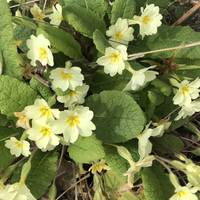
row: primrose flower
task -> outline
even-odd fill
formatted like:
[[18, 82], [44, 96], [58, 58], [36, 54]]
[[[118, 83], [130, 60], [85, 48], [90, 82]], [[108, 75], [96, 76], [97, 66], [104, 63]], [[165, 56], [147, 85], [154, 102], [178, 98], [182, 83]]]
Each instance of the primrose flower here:
[[123, 45], [119, 45], [115, 48], [109, 47], [105, 49], [105, 55], [99, 58], [98, 57], [97, 64], [104, 66], [104, 71], [106, 74], [110, 74], [110, 76], [113, 76], [117, 74], [122, 74], [122, 73], [125, 68], [125, 62], [128, 58], [127, 52], [127, 48]]
[[143, 39], [145, 35], [152, 35], [157, 33], [157, 30], [160, 25], [161, 27], [162, 21], [161, 23], [162, 17], [162, 16], [159, 12], [159, 7], [154, 5], [155, 4], [149, 4], [151, 5], [146, 5], [146, 6], [145, 10], [142, 6], [141, 11], [141, 16], [134, 16], [133, 23], [134, 24], [139, 24], [140, 28], [140, 33], [142, 37]]
[[84, 136], [82, 137], [87, 137], [92, 135], [92, 131], [96, 129], [96, 128], [92, 121], [91, 121], [93, 117], [93, 112], [89, 110], [89, 108], [88, 107], [78, 106], [74, 108], [74, 109], [62, 111], [59, 119], [55, 121], [56, 126], [60, 128], [60, 132], [62, 132], [64, 136], [64, 139], [66, 143], [73, 143], [78, 139], [79, 135]]
[[18, 119], [16, 123], [16, 127], [20, 127], [26, 129], [30, 128], [29, 119], [24, 111], [20, 112], [16, 112], [14, 113], [15, 117], [19, 118]]
[[106, 33], [107, 36], [110, 37], [110, 42], [113, 47], [115, 47], [119, 45], [120, 44], [128, 45], [128, 43], [134, 39], [133, 33], [134, 31], [135, 30], [131, 27], [129, 27], [128, 21], [127, 19], [123, 19], [119, 18], [115, 24], [109, 27], [109, 29]]
[[184, 105], [182, 106], [180, 112], [179, 110], [178, 116], [174, 119], [176, 120], [180, 120], [181, 118], [184, 119], [187, 117], [194, 115], [196, 112], [200, 112], [200, 101], [192, 101], [190, 104], [186, 105]]
[[30, 10], [30, 11], [34, 19], [42, 21], [45, 17], [45, 14], [43, 12], [35, 2], [33, 6]]
[[171, 124], [171, 122], [163, 121], [163, 122], [159, 124], [156, 128], [148, 128], [149, 125], [147, 125], [145, 129], [142, 134], [141, 134], [137, 137], [138, 139], [138, 152], [140, 156], [140, 160], [144, 159], [147, 156], [151, 153], [152, 149], [152, 144], [149, 139], [151, 137], [160, 137], [164, 134], [165, 130], [167, 130]]
[[56, 4], [56, 5], [52, 7], [53, 13], [49, 15], [50, 20], [50, 24], [54, 25], [59, 26], [63, 19], [62, 12], [62, 8], [60, 4]]
[[55, 148], [59, 143], [60, 138], [56, 135], [61, 133], [59, 131], [59, 130], [56, 125], [57, 124], [47, 123], [43, 121], [33, 120], [32, 124], [32, 128], [26, 130], [26, 134], [28, 135], [28, 138], [36, 143], [37, 147], [43, 151], [49, 151]]
[[153, 68], [156, 66], [151, 66], [153, 67], [150, 67], [138, 70], [133, 70], [132, 68], [132, 74], [133, 74], [131, 79], [129, 83], [127, 85], [124, 90], [137, 90], [142, 87], [146, 85], [146, 83], [147, 83], [155, 79], [158, 74], [158, 72], [150, 70], [149, 69]]
[[1, 189], [0, 190], [0, 200], [36, 200], [36, 199], [31, 193], [29, 189], [25, 184], [21, 183], [14, 183], [16, 184], [9, 185], [9, 184], [5, 186]]
[[190, 188], [185, 186], [183, 187], [180, 186], [180, 187], [175, 190], [175, 194], [168, 200], [198, 200], [198, 197], [194, 194], [198, 191], [194, 188]]
[[65, 108], [66, 107], [70, 107], [77, 104], [83, 104], [85, 102], [85, 98], [89, 89], [89, 86], [85, 84], [81, 85], [83, 86], [79, 86], [74, 89], [76, 90], [71, 90], [67, 91], [65, 95], [63, 96], [58, 96], [57, 99], [59, 102], [64, 103]]
[[31, 35], [30, 39], [28, 39], [26, 43], [29, 50], [27, 53], [27, 57], [31, 60], [31, 64], [32, 66], [36, 66], [36, 61], [38, 61], [43, 65], [47, 65], [54, 66], [53, 55], [50, 49], [49, 50], [50, 42], [50, 41], [44, 37], [45, 36], [41, 34], [37, 36]]
[[5, 141], [5, 145], [9, 150], [10, 148], [10, 152], [11, 154], [17, 156], [15, 157], [20, 157], [18, 156], [22, 155], [26, 157], [27, 157], [31, 154], [30, 150], [30, 146], [29, 142], [28, 142], [24, 140], [18, 140], [14, 137], [9, 138], [11, 139]]
[[199, 97], [200, 89], [200, 79], [198, 78], [197, 77], [194, 81], [190, 82], [186, 80], [185, 80], [180, 83], [178, 83], [175, 79], [171, 79], [171, 84], [179, 88], [173, 99], [174, 104], [177, 105], [182, 106], [184, 105], [188, 107], [192, 100], [197, 99]]
[[110, 170], [110, 168], [107, 164], [106, 166], [106, 162], [103, 160], [102, 160], [98, 162], [93, 164], [89, 169], [89, 172], [90, 170], [93, 174], [100, 173], [105, 170], [105, 171]]
[[24, 111], [26, 115], [29, 119], [43, 120], [44, 121], [57, 119], [59, 117], [60, 111], [57, 109], [52, 109], [48, 106], [47, 102], [43, 99], [36, 99], [33, 105], [27, 106], [25, 107]]
[[57, 68], [55, 69], [50, 72], [50, 79], [52, 79], [52, 85], [54, 89], [59, 88], [63, 91], [66, 91], [67, 89], [74, 90], [78, 86], [82, 86], [83, 84], [84, 77], [81, 73], [81, 68], [77, 67], [72, 67], [70, 62], [66, 62], [65, 67], [66, 68]]

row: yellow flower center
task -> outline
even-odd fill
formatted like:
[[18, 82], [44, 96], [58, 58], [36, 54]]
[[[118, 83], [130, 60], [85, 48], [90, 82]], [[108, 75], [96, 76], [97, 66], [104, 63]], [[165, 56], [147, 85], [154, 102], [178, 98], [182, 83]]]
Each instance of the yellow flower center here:
[[184, 95], [188, 94], [190, 89], [188, 88], [190, 87], [186, 85], [182, 87], [181, 90], [182, 94]]
[[43, 136], [48, 137], [52, 134], [52, 132], [51, 128], [47, 127], [43, 127], [40, 131], [40, 132]]
[[22, 44], [22, 40], [16, 40], [16, 46], [18, 47]]
[[71, 127], [73, 127], [79, 124], [80, 124], [80, 120], [78, 116], [76, 115], [72, 115], [70, 116], [66, 119], [66, 123]]
[[177, 193], [179, 197], [183, 197], [187, 196], [188, 193], [185, 191], [180, 191]]
[[93, 164], [90, 169], [93, 174], [98, 173], [100, 173], [104, 170], [109, 170], [109, 167], [104, 163], [106, 162], [99, 162], [94, 164]]
[[71, 91], [67, 94], [69, 94], [70, 97], [71, 95], [71, 97], [76, 95], [78, 93], [75, 91]]
[[42, 116], [45, 116], [49, 118], [50, 117], [52, 117], [52, 112], [50, 108], [46, 106], [44, 106], [40, 108], [40, 112]]
[[22, 148], [23, 147], [23, 143], [20, 141], [16, 141], [15, 144], [17, 148]]
[[147, 15], [145, 15], [142, 20], [144, 24], [148, 24], [150, 21], [150, 17]]
[[46, 48], [41, 47], [39, 50], [39, 55], [40, 59], [43, 59], [41, 60], [46, 59], [48, 58], [48, 54]]
[[71, 80], [73, 77], [73, 75], [64, 71], [63, 69], [61, 72], [61, 75], [62, 79], [67, 80]]
[[120, 30], [119, 32], [116, 32], [115, 37], [116, 40], [118, 41], [122, 40], [123, 36], [123, 34]]
[[120, 59], [120, 53], [112, 53], [110, 57], [111, 58], [111, 62], [114, 63], [118, 63]]

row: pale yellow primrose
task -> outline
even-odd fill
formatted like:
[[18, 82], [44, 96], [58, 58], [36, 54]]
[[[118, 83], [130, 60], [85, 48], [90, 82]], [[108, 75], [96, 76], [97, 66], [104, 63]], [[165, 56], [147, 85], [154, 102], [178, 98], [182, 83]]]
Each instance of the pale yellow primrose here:
[[54, 25], [59, 26], [63, 19], [62, 12], [62, 8], [60, 4], [56, 4], [56, 5], [52, 7], [53, 13], [48, 16], [50, 19], [50, 24]]
[[60, 111], [57, 109], [52, 109], [48, 106], [47, 102], [43, 99], [36, 99], [33, 105], [27, 106], [25, 107], [24, 111], [26, 115], [29, 119], [38, 120], [46, 121], [49, 120], [53, 120], [59, 118]]
[[23, 111], [21, 112], [14, 112], [15, 117], [19, 118], [18, 119], [16, 123], [16, 127], [20, 127], [26, 129], [30, 128], [29, 119], [25, 112]]
[[119, 45], [115, 48], [109, 47], [105, 49], [105, 55], [99, 58], [98, 57], [97, 64], [104, 66], [104, 71], [106, 74], [110, 74], [110, 76], [113, 76], [117, 74], [122, 74], [122, 73], [125, 68], [125, 62], [128, 58], [127, 52], [127, 48], [123, 45]]
[[45, 15], [38, 5], [37, 5], [35, 2], [33, 6], [30, 10], [30, 11], [34, 19], [41, 21], [45, 18]]
[[142, 6], [141, 11], [141, 16], [134, 16], [134, 19], [129, 21], [134, 24], [139, 24], [140, 28], [140, 33], [143, 39], [145, 35], [152, 35], [157, 33], [157, 30], [160, 25], [161, 27], [162, 22], [161, 21], [163, 17], [162, 16], [159, 12], [159, 7], [154, 5], [155, 4], [149, 4], [151, 5], [146, 5], [145, 10]]
[[9, 184], [5, 186], [1, 189], [0, 190], [0, 200], [36, 200], [36, 199], [31, 193], [29, 189], [25, 184], [21, 183], [16, 183], [11, 185]]
[[182, 106], [180, 111], [179, 111], [178, 115], [175, 119], [176, 121], [182, 119], [180, 118], [185, 119], [185, 118], [193, 115], [197, 112], [200, 112], [200, 101], [192, 101], [192, 102], [186, 105], [184, 105]]
[[66, 110], [61, 112], [60, 114], [60, 118], [54, 122], [63, 134], [65, 142], [68, 143], [73, 143], [78, 139], [79, 135], [85, 137], [91, 136], [92, 135], [92, 131], [96, 129], [96, 128], [92, 121], [91, 121], [93, 117], [93, 112], [89, 110], [89, 108], [88, 107], [78, 106], [70, 110]]
[[132, 90], [134, 91], [139, 89], [144, 86], [149, 82], [150, 82], [156, 78], [156, 75], [158, 75], [158, 72], [150, 70], [148, 70], [154, 68], [154, 66], [153, 66], [151, 67], [150, 67], [138, 70], [133, 70], [132, 68], [132, 77], [128, 84], [126, 86], [124, 90]]
[[165, 130], [167, 130], [171, 124], [171, 122], [164, 121], [155, 128], [148, 128], [149, 125], [147, 125], [145, 129], [142, 134], [141, 134], [137, 137], [138, 141], [138, 152], [140, 156], [140, 160], [144, 159], [147, 156], [151, 153], [152, 149], [152, 144], [149, 139], [151, 137], [162, 137], [163, 133], [164, 135]]
[[17, 156], [15, 157], [19, 157], [21, 155], [26, 156], [24, 157], [28, 157], [31, 153], [30, 150], [30, 146], [29, 142], [28, 142], [24, 140], [19, 140], [14, 137], [9, 138], [11, 139], [5, 141], [5, 146], [9, 149], [11, 154]]
[[190, 82], [186, 80], [185, 80], [180, 83], [174, 79], [172, 79], [170, 80], [172, 84], [173, 85], [178, 88], [178, 90], [175, 95], [173, 99], [173, 103], [176, 105], [183, 106], [189, 106], [189, 105], [192, 101], [193, 100], [198, 98], [199, 97], [200, 89], [200, 79], [198, 78], [197, 77], [194, 81]]
[[50, 49], [49, 50], [50, 45], [50, 41], [46, 38], [41, 34], [37, 36], [31, 35], [30, 39], [28, 39], [26, 43], [28, 48], [29, 49], [27, 53], [27, 57], [31, 60], [31, 64], [32, 66], [36, 66], [36, 61], [38, 61], [44, 66], [48, 64], [50, 66], [54, 66], [53, 55]]
[[115, 47], [121, 44], [128, 45], [128, 43], [134, 39], [133, 33], [134, 31], [135, 30], [131, 27], [129, 27], [128, 20], [126, 19], [118, 18], [117, 22], [109, 27], [109, 30], [106, 31], [106, 34], [109, 38], [110, 36], [110, 44], [114, 47]]
[[89, 86], [85, 84], [81, 85], [83, 86], [79, 86], [74, 89], [76, 90], [71, 90], [67, 91], [65, 95], [63, 96], [58, 96], [57, 99], [60, 103], [64, 103], [65, 108], [66, 107], [70, 107], [78, 104], [83, 104], [85, 102], [85, 98], [89, 89]]
[[66, 91], [67, 89], [74, 90], [78, 86], [82, 86], [83, 84], [84, 77], [81, 73], [81, 68], [77, 67], [73, 67], [72, 68], [71, 63], [67, 62], [66, 61], [65, 68], [57, 68], [51, 71], [49, 76], [52, 81], [52, 86], [54, 89], [58, 88], [62, 90], [62, 91]]
[[37, 120], [33, 120], [32, 123], [32, 128], [26, 130], [26, 134], [27, 134], [29, 139], [33, 141], [35, 141], [37, 147], [43, 151], [49, 151], [55, 148], [59, 143], [60, 138], [56, 135], [59, 134], [60, 134], [59, 129], [56, 125], [50, 122], [46, 122]]
[[199, 187], [193, 187], [189, 184], [188, 184], [185, 186], [181, 186], [176, 175], [171, 172], [169, 175], [170, 180], [173, 185], [175, 188], [175, 194], [168, 200], [198, 200], [198, 198], [195, 194], [199, 189]]

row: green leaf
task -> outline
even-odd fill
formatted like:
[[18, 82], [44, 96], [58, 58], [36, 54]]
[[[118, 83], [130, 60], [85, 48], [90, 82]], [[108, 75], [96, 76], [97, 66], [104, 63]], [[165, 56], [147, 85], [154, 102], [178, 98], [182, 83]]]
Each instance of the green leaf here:
[[22, 77], [22, 68], [21, 68], [18, 56], [17, 49], [16, 45], [14, 40], [12, 23], [11, 18], [11, 14], [9, 10], [8, 4], [6, 0], [1, 0], [0, 3], [0, 8], [1, 6], [0, 13], [0, 44], [4, 62], [4, 74], [5, 74], [21, 79]]
[[113, 4], [113, 5], [111, 13], [111, 24], [114, 24], [117, 20], [119, 18], [125, 18], [130, 19], [134, 16], [136, 7], [136, 3], [135, 0], [115, 0]]
[[57, 152], [52, 151], [43, 153], [44, 152], [37, 151], [32, 160], [31, 164], [31, 168], [30, 172], [26, 181], [26, 183], [29, 188], [34, 196], [38, 199], [44, 194], [46, 193], [49, 187], [54, 179], [56, 175], [57, 167], [58, 156]]
[[94, 75], [90, 83], [91, 90], [95, 93], [98, 93], [104, 90], [123, 90], [127, 84], [130, 80], [131, 79], [131, 75], [128, 71], [124, 71], [122, 75], [117, 75], [113, 77], [108, 76], [110, 75], [105, 74], [103, 70], [98, 70]]
[[[158, 33], [157, 34], [147, 38], [147, 45], [150, 50], [154, 50], [174, 47], [187, 44], [190, 44], [194, 42], [199, 42], [199, 33], [196, 32], [189, 27], [182, 27], [184, 26], [176, 27], [172, 27], [163, 25], [163, 26], [158, 29]], [[179, 59], [181, 58], [188, 59], [199, 59], [200, 50], [200, 46], [196, 46], [198, 47], [185, 48], [177, 50], [171, 51], [167, 51], [155, 54], [156, 55], [160, 57], [164, 57], [168, 58], [174, 56]]]
[[30, 35], [34, 34], [34, 31], [31, 29], [22, 24], [23, 25], [16, 25], [14, 29], [14, 35], [16, 42], [20, 43], [19, 44], [18, 46], [20, 50], [22, 50], [24, 52], [28, 51], [28, 48], [26, 44], [27, 39], [31, 38], [30, 37]]
[[168, 84], [161, 80], [157, 79], [155, 79], [155, 80], [151, 82], [151, 86], [152, 84], [155, 88], [159, 89], [159, 90], [162, 94], [166, 96], [170, 96], [170, 95], [172, 92], [172, 87]]
[[153, 145], [154, 149], [158, 151], [159, 152], [166, 153], [170, 154], [169, 153], [175, 154], [173, 153], [179, 153], [183, 150], [184, 146], [184, 144], [180, 138], [174, 135], [165, 134], [163, 137], [159, 138], [154, 138], [152, 139], [153, 143]]
[[72, 4], [76, 4], [91, 11], [95, 12], [95, 14], [99, 17], [103, 18], [105, 14], [107, 5], [108, 4], [104, 1], [106, 0], [60, 0], [61, 5], [65, 6], [68, 5]]
[[146, 121], [143, 112], [139, 106], [132, 97], [125, 93], [118, 91], [104, 91], [99, 94], [92, 95], [86, 100], [86, 104], [90, 107], [90, 109], [94, 111], [94, 122], [96, 126], [96, 130], [95, 132], [98, 138], [107, 143], [117, 143], [124, 142], [137, 137], [143, 129]]
[[71, 34], [63, 30], [50, 25], [45, 23], [39, 23], [39, 28], [37, 31], [38, 34], [41, 33], [50, 40], [52, 46], [56, 48], [59, 51], [63, 52], [65, 55], [70, 57], [71, 58], [80, 58], [82, 57], [81, 48], [78, 42], [73, 38]]
[[0, 171], [4, 169], [9, 166], [12, 162], [14, 158], [15, 157], [10, 154], [10, 150], [9, 149], [5, 147], [5, 140], [9, 139], [10, 136], [16, 136], [20, 133], [19, 132], [17, 129], [4, 127], [0, 127], [0, 153], [1, 151], [0, 156]]
[[177, 68], [176, 73], [178, 75], [183, 77], [184, 78], [191, 78], [195, 79], [197, 76], [197, 74], [200, 74], [200, 66], [192, 65], [185, 65], [187, 66], [182, 66]]
[[95, 45], [97, 50], [103, 54], [105, 53], [105, 49], [110, 46], [108, 42], [108, 41], [105, 36], [101, 31], [97, 30], [93, 33], [93, 41]]
[[106, 174], [105, 178], [107, 182], [106, 183], [107, 190], [114, 190], [118, 188], [120, 186], [125, 183], [127, 179], [126, 178], [126, 177], [122, 175], [128, 170], [129, 166], [128, 162], [119, 155], [116, 148], [111, 146], [105, 146], [105, 158], [106, 162], [111, 169], [111, 172], [108, 171]]
[[105, 25], [103, 20], [95, 15], [95, 13], [80, 6], [75, 4], [71, 4], [73, 5], [67, 5], [67, 6], [63, 8], [63, 16], [64, 18], [74, 29], [82, 34], [87, 37], [92, 38], [93, 36], [93, 32], [97, 29], [104, 33], [105, 31]]
[[37, 94], [31, 87], [24, 83], [23, 82], [11, 77], [2, 75], [0, 77], [0, 92], [1, 90], [0, 97], [0, 113], [3, 114], [7, 116], [12, 116], [13, 114], [13, 112], [21, 111], [25, 108], [24, 107], [33, 103], [37, 96]]
[[44, 85], [33, 77], [30, 82], [30, 87], [32, 88], [36, 91], [38, 91], [41, 96], [47, 101], [53, 96], [53, 92], [48, 87]]
[[80, 163], [90, 163], [93, 161], [97, 161], [105, 156], [104, 148], [103, 147], [101, 141], [97, 139], [93, 134], [92, 136], [88, 137], [79, 137], [79, 138], [75, 143], [70, 145], [68, 149], [69, 155], [75, 162]]
[[169, 177], [165, 174], [163, 169], [159, 166], [154, 165], [154, 166], [150, 168], [146, 168], [142, 170], [142, 179], [144, 190], [145, 199], [148, 200], [169, 200], [169, 199], [173, 194], [174, 189], [172, 185], [169, 180]]

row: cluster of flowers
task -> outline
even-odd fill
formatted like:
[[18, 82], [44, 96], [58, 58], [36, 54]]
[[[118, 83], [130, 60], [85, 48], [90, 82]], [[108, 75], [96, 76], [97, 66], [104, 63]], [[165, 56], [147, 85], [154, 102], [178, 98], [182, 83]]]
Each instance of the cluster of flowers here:
[[[65, 68], [57, 68], [51, 71], [50, 76], [51, 81], [52, 79], [52, 89], [59, 89], [67, 93], [63, 96], [58, 96], [57, 98], [59, 102], [64, 103], [64, 106], [69, 109], [62, 111], [57, 110], [59, 109], [51, 109], [44, 99], [36, 99], [33, 105], [26, 106], [23, 111], [14, 113], [18, 119], [16, 125], [25, 129], [25, 131], [20, 140], [13, 137], [6, 141], [6, 146], [11, 150], [11, 154], [15, 155], [17, 157], [21, 155], [28, 156], [30, 155], [30, 145], [27, 141], [22, 138], [27, 137], [32, 141], [35, 141], [36, 146], [43, 151], [48, 151], [53, 149], [62, 141], [66, 144], [73, 143], [77, 140], [79, 135], [87, 137], [91, 135], [93, 130], [97, 127], [92, 123], [93, 113], [88, 107], [77, 105], [84, 103], [84, 99], [87, 93], [89, 86], [83, 83], [84, 78], [79, 67], [72, 67], [71, 62], [66, 62]], [[58, 135], [63, 134], [63, 140]]]
[[128, 61], [127, 46], [130, 41], [134, 40], [134, 29], [129, 25], [135, 24], [139, 24], [140, 28], [140, 33], [142, 38], [147, 35], [151, 35], [157, 33], [157, 29], [161, 24], [162, 16], [159, 12], [159, 8], [153, 4], [149, 4], [151, 5], [146, 5], [146, 8], [141, 8], [141, 16], [134, 16], [133, 20], [123, 19], [119, 18], [115, 24], [110, 26], [106, 34], [109, 38], [109, 42], [111, 46], [105, 49], [105, 55], [97, 59], [97, 64], [104, 66], [104, 72], [110, 76], [114, 76], [117, 74], [122, 74], [125, 69], [129, 71], [132, 75], [132, 77], [130, 81], [125, 88], [125, 90], [137, 90], [144, 86], [147, 83], [155, 79], [158, 73], [156, 71], [148, 70], [154, 68], [153, 66], [151, 67], [138, 70], [134, 70], [129, 64]]

